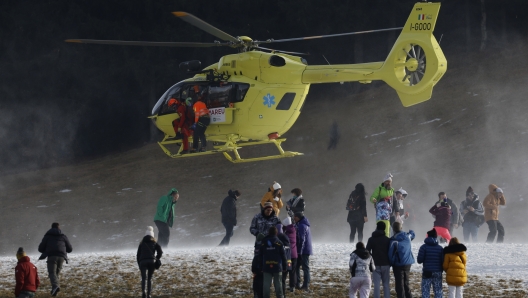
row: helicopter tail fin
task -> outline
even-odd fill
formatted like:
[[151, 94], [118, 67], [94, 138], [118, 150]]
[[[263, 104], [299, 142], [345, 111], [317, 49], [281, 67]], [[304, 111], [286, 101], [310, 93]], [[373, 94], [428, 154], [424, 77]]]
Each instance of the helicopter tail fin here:
[[436, 39], [432, 34], [436, 23], [440, 7], [440, 3], [431, 3], [421, 2], [415, 4], [407, 21], [382, 68], [383, 77], [382, 78], [386, 83], [396, 90], [403, 105], [406, 107], [414, 105], [430, 99], [432, 95], [432, 88], [441, 78], [447, 69], [447, 61]]

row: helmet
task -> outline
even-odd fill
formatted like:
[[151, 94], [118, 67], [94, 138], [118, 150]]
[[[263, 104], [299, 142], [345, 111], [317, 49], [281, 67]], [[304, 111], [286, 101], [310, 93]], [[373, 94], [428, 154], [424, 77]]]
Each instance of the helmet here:
[[168, 103], [169, 108], [170, 107], [179, 103], [179, 101], [177, 99], [173, 98], [171, 98]]

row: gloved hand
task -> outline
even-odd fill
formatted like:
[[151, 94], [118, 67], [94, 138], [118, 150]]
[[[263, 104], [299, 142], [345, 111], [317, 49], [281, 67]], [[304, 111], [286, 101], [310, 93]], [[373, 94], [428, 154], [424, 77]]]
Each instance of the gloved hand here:
[[191, 130], [195, 130], [196, 128], [196, 123], [195, 123], [191, 125], [190, 128]]
[[278, 199], [280, 198], [276, 197], [275, 196], [274, 201], [278, 201], [277, 202], [280, 200]]

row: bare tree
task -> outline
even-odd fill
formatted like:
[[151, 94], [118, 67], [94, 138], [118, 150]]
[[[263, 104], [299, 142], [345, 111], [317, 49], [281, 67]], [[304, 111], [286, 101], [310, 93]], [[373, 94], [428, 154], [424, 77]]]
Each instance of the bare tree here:
[[480, 51], [484, 51], [486, 47], [487, 39], [486, 21], [486, 17], [485, 0], [481, 0], [481, 17], [482, 15], [481, 24], [481, 42]]

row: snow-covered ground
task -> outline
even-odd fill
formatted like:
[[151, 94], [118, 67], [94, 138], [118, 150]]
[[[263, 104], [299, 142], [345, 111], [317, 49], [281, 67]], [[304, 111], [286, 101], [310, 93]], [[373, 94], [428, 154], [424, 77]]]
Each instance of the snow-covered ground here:
[[[200, 290], [215, 291], [241, 280], [241, 285], [237, 286], [238, 290], [216, 294], [220, 296], [224, 294], [245, 296], [250, 295], [251, 281], [250, 265], [253, 255], [253, 246], [222, 247], [189, 249], [167, 249], [162, 259], [163, 265], [158, 276], [171, 275], [171, 280], [176, 281], [169, 285], [157, 279], [154, 288], [155, 292], [161, 293], [181, 288], [179, 282], [183, 282], [190, 277], [193, 281], [189, 286]], [[119, 251], [70, 254], [70, 263], [64, 266], [63, 280], [68, 280], [65, 292], [75, 290], [76, 295], [88, 295], [90, 289], [85, 289], [86, 285], [100, 280], [100, 287], [108, 287], [105, 291], [112, 297], [130, 288], [138, 289], [139, 272], [135, 260], [135, 251]], [[521, 288], [528, 289], [528, 244], [487, 244], [479, 243], [467, 245], [468, 264], [467, 269], [469, 275], [476, 275], [492, 287], [505, 287], [498, 282], [515, 279]], [[322, 288], [332, 287], [337, 282], [346, 285], [348, 264], [349, 256], [355, 246], [351, 244], [314, 244], [314, 255], [311, 260], [312, 284]], [[14, 285], [14, 270], [16, 259], [13, 252], [13, 257], [0, 257], [0, 291], [11, 291]], [[46, 291], [47, 275], [45, 261], [35, 262], [38, 269]], [[413, 250], [415, 257], [421, 244], [416, 238], [413, 242]], [[415, 264], [411, 269], [415, 272], [421, 272], [421, 265]], [[38, 255], [29, 255], [34, 263]], [[217, 283], [222, 286], [212, 286]]]

